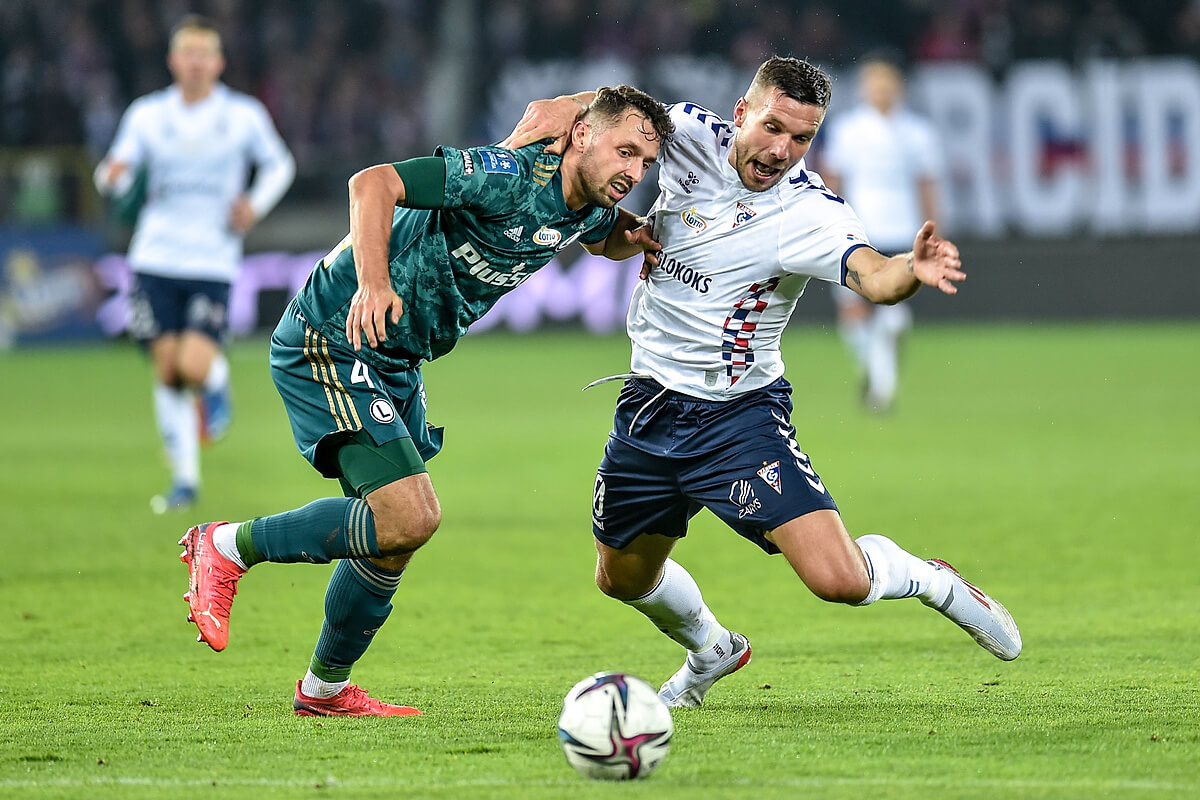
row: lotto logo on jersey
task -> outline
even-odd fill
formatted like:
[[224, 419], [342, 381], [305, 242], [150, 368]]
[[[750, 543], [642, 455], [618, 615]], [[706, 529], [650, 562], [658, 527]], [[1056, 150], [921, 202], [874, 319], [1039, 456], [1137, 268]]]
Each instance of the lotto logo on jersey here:
[[508, 153], [492, 150], [480, 150], [479, 154], [482, 161], [482, 167], [485, 173], [519, 175], [519, 168], [517, 162]]
[[695, 207], [682, 211], [681, 218], [685, 225], [698, 232], [705, 230], [707, 226], [707, 222], [697, 213]]
[[562, 234], [556, 230], [543, 226], [533, 234], [532, 239], [536, 244], [547, 247], [552, 247], [558, 244], [562, 237]]

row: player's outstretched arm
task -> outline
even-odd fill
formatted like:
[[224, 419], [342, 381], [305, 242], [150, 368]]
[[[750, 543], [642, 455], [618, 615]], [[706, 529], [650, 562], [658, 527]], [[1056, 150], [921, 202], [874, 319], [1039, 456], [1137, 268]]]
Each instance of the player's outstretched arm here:
[[392, 288], [388, 266], [388, 248], [394, 209], [405, 199], [405, 186], [395, 168], [390, 163], [370, 167], [355, 174], [349, 181], [350, 209], [350, 240], [352, 244], [358, 287], [351, 300], [346, 323], [347, 340], [356, 351], [360, 350], [364, 339], [372, 349], [386, 338], [386, 326], [389, 316], [393, 324], [398, 323], [403, 311], [402, 301]]
[[569, 95], [562, 95], [556, 98], [535, 100], [528, 105], [523, 116], [506, 139], [500, 143], [501, 148], [518, 149], [541, 139], [552, 138], [556, 140], [554, 147], [565, 143], [565, 137], [570, 131], [575, 121], [585, 112], [595, 97], [595, 91], [587, 91]]
[[915, 237], [913, 251], [888, 258], [869, 248], [860, 248], [852, 253], [847, 262], [846, 285], [871, 302], [893, 305], [915, 294], [922, 284], [933, 286], [947, 294], [957, 294], [957, 283], [966, 279], [957, 247], [951, 242], [937, 235], [933, 221], [926, 221]]
[[650, 268], [660, 263], [658, 254], [663, 246], [653, 238], [653, 226], [649, 219], [637, 216], [623, 208], [618, 207], [618, 217], [613, 229], [607, 238], [595, 244], [582, 245], [590, 252], [617, 261], [622, 261], [638, 254], [643, 254], [642, 276], [644, 279]]

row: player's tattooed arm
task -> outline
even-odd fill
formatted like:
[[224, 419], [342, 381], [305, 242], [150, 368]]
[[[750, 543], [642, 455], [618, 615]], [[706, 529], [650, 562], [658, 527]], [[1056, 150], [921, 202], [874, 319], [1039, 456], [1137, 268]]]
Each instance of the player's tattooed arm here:
[[957, 247], [951, 242], [936, 235], [934, 222], [926, 222], [917, 234], [912, 251], [887, 258], [870, 248], [860, 248], [851, 253], [847, 260], [846, 285], [873, 303], [893, 304], [912, 296], [923, 284], [933, 286], [947, 294], [956, 294], [957, 284], [966, 278]]

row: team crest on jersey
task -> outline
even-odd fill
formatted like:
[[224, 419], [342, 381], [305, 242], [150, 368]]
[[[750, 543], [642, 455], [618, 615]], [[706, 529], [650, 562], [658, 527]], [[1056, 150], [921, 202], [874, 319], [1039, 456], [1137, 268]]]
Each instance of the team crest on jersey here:
[[376, 397], [370, 404], [370, 413], [373, 419], [382, 424], [388, 424], [394, 421], [396, 414], [394, 408], [386, 399]]
[[776, 461], [765, 465], [757, 471], [757, 475], [773, 489], [778, 494], [782, 494], [781, 487], [780, 461]]
[[536, 244], [547, 247], [553, 247], [562, 239], [562, 235], [559, 231], [543, 226], [533, 234], [532, 239]]
[[706, 229], [707, 225], [706, 221], [697, 213], [694, 206], [682, 212], [681, 217], [684, 223], [690, 228], [698, 232]]
[[519, 166], [509, 153], [487, 149], [478, 151], [482, 161], [482, 166], [485, 173], [519, 175]]
[[519, 242], [521, 235], [523, 232], [523, 226], [516, 226], [516, 227], [505, 230], [503, 235], [515, 242]]
[[756, 213], [751, 206], [737, 201], [736, 208], [736, 214], [733, 228], [735, 228], [756, 216]]

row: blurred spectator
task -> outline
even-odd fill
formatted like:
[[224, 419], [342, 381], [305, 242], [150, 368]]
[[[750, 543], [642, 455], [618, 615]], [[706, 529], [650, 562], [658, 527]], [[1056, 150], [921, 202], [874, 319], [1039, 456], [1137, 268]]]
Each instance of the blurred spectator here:
[[1123, 13], [1114, 0], [1097, 0], [1079, 26], [1075, 51], [1076, 59], [1081, 62], [1098, 59], [1110, 59], [1134, 57], [1144, 54], [1145, 48], [1141, 34], [1132, 20]]
[[442, 20], [445, 6], [421, 0], [0, 0], [0, 147], [37, 147], [55, 142], [82, 145], [96, 156], [110, 141], [117, 112], [137, 96], [170, 82], [163, 56], [169, 25], [189, 11], [214, 17], [228, 44], [227, 84], [262, 99], [297, 156], [300, 172], [293, 195], [327, 191], [360, 164], [426, 152], [430, 146], [422, 103], [443, 101], [426, 95], [443, 25], [475, 25], [479, 47], [462, 55], [473, 59], [471, 83], [455, 101], [485, 109], [486, 96], [509, 65], [565, 59], [620, 60], [637, 76], [657, 59], [679, 54], [708, 56], [752, 69], [771, 54], [797, 55], [825, 65], [849, 67], [851, 55], [887, 46], [914, 60], [966, 59], [983, 63], [998, 76], [1017, 58], [1080, 59], [1179, 54], [1200, 58], [1200, 1], [1179, 0], [865, 0], [852, 4], [820, 0], [468, 0], [476, 13], [463, 20]]

